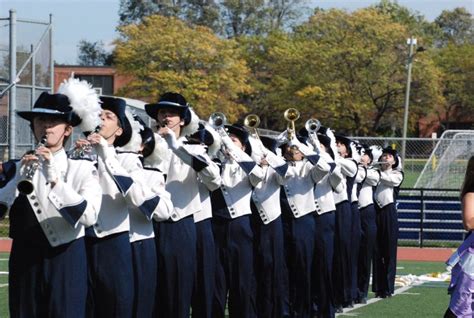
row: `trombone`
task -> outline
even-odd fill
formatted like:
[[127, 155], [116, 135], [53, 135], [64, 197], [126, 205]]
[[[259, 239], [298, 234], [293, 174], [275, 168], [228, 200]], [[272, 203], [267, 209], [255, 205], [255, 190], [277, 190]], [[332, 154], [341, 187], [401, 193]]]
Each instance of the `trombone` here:
[[260, 119], [258, 115], [254, 114], [248, 114], [244, 119], [244, 125], [251, 133], [251, 135], [257, 139], [259, 139], [259, 137], [257, 129], [259, 127], [260, 123]]
[[299, 119], [300, 117], [300, 113], [297, 109], [293, 108], [288, 108], [284, 113], [284, 118], [289, 122], [288, 125], [287, 129], [288, 133], [288, 138], [290, 141], [295, 133], [296, 133], [295, 128], [295, 121]]

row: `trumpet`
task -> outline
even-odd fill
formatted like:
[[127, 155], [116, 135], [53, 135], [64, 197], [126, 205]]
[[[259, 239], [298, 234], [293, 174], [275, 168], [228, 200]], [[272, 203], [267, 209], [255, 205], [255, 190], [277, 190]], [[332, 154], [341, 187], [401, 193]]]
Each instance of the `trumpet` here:
[[295, 121], [299, 119], [300, 117], [300, 113], [297, 109], [293, 108], [288, 108], [284, 113], [284, 117], [289, 123], [287, 128], [288, 134], [288, 139], [291, 140], [293, 136], [294, 133], [295, 135]]
[[209, 124], [215, 129], [223, 128], [223, 127], [227, 122], [226, 116], [223, 113], [219, 112], [215, 112], [211, 114], [208, 120]]
[[[33, 177], [40, 164], [37, 160], [33, 162], [29, 163], [28, 164], [25, 168], [25, 178], [21, 180], [17, 183], [17, 187], [18, 191], [22, 194], [27, 195], [33, 192], [34, 188], [34, 186], [32, 182]], [[35, 150], [29, 151], [28, 154], [34, 154], [39, 147], [42, 147], [46, 145], [47, 138], [45, 134], [40, 140], [38, 144], [36, 145]]]
[[257, 129], [260, 124], [260, 119], [258, 115], [254, 114], [249, 114], [251, 115], [247, 115], [244, 119], [244, 126], [251, 132], [252, 136], [258, 139], [259, 139], [259, 137]]
[[321, 124], [319, 120], [311, 118], [306, 121], [305, 126], [305, 127], [309, 134], [313, 133], [317, 133], [319, 130], [321, 126]]

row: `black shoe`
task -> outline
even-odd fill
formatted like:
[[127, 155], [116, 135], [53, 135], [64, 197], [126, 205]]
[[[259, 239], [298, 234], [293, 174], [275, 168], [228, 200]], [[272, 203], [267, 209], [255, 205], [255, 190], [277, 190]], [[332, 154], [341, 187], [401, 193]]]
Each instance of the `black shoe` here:
[[355, 302], [357, 304], [367, 304], [367, 298], [362, 296], [360, 297], [358, 297]]

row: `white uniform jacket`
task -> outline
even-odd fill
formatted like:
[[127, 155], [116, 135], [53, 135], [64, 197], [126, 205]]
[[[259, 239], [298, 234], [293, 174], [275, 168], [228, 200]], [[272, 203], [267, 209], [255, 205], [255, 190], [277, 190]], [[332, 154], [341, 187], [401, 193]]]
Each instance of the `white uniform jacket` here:
[[[48, 184], [42, 164], [39, 166], [31, 181], [34, 186], [34, 190], [27, 198], [43, 231], [51, 246], [55, 247], [67, 243], [84, 236], [84, 229], [96, 222], [101, 204], [102, 193], [99, 183], [98, 173], [92, 161], [77, 159], [68, 159], [64, 149], [62, 149], [53, 154], [58, 181], [53, 188]], [[24, 178], [20, 166], [20, 162], [16, 162], [16, 174], [0, 192], [0, 202], [10, 207], [18, 195], [17, 183]]]
[[[344, 177], [342, 182], [346, 183], [347, 181], [347, 177], [353, 178], [352, 177], [356, 176], [357, 170], [357, 166], [356, 162], [352, 159], [351, 158], [347, 158], [337, 157], [336, 160], [336, 164], [340, 167], [342, 174]], [[337, 204], [342, 202], [348, 200], [348, 195], [347, 191], [337, 192], [335, 190], [334, 195], [335, 203]], [[352, 187], [350, 190], [352, 191]]]
[[380, 171], [380, 181], [376, 188], [375, 192], [374, 199], [378, 206], [378, 207], [382, 208], [387, 205], [394, 202], [395, 198], [394, 197], [394, 187], [399, 187], [403, 180], [403, 172], [389, 168], [388, 170], [384, 171]]
[[128, 152], [118, 154], [113, 146], [107, 146], [104, 150], [97, 158], [100, 183], [103, 192], [102, 205], [99, 213], [97, 222], [93, 225], [93, 229], [96, 236], [100, 238], [105, 237], [112, 234], [130, 231], [130, 222], [129, 213], [131, 208], [136, 208], [150, 220], [152, 219], [154, 213], [160, 213], [162, 205], [159, 205], [160, 198], [147, 187], [145, 187], [139, 182], [135, 182], [132, 176], [137, 170], [142, 169], [140, 161], [137, 154]]
[[345, 191], [345, 187], [343, 183], [342, 184], [343, 177], [339, 167], [334, 164], [334, 161], [328, 153], [321, 151], [320, 156], [330, 164], [331, 169], [330, 173], [325, 175], [321, 180], [319, 180], [314, 188], [314, 194], [317, 214], [320, 215], [327, 212], [335, 211], [335, 204], [333, 191]]
[[220, 184], [219, 168], [216, 163], [212, 162], [207, 154], [205, 146], [194, 144], [186, 144], [187, 140], [186, 137], [180, 137], [177, 141], [178, 147], [172, 149], [167, 144], [170, 139], [160, 138], [156, 140], [161, 144], [160, 148], [167, 149], [169, 153], [165, 156], [169, 162], [160, 165], [167, 170], [163, 171], [167, 176], [166, 181], [166, 190], [170, 193], [174, 208], [171, 218], [174, 222], [203, 210], [199, 190], [199, 180], [205, 184], [217, 188]]
[[210, 192], [214, 191], [220, 187], [222, 182], [218, 165], [210, 160], [207, 156], [205, 160], [209, 160], [209, 164], [213, 167], [208, 168], [213, 170], [212, 178], [201, 179], [201, 176], [198, 172], [198, 179], [199, 195], [200, 195], [202, 210], [198, 211], [193, 214], [195, 224], [196, 223], [211, 218], [212, 218], [212, 208]]
[[373, 187], [377, 186], [380, 180], [380, 174], [377, 170], [370, 168], [366, 168], [366, 177], [362, 184], [359, 196], [358, 205], [359, 203], [359, 210], [373, 204]]
[[[222, 142], [226, 147], [229, 157], [222, 162], [221, 167], [221, 174], [222, 184], [219, 190], [215, 191], [221, 191], [223, 199], [231, 218], [233, 219], [244, 215], [251, 214], [250, 202], [252, 193], [252, 187], [256, 186], [263, 180], [264, 176], [262, 168], [255, 163], [249, 155], [235, 145], [228, 136], [222, 136]], [[218, 198], [218, 193], [213, 193], [213, 198]], [[222, 204], [224, 202], [218, 202]]]
[[355, 177], [354, 183], [352, 188], [351, 197], [351, 203], [358, 202], [358, 190], [360, 186], [361, 182], [362, 184], [363, 182], [366, 177], [367, 173], [365, 167], [361, 166], [363, 165], [358, 165], [358, 168], [357, 173]]
[[316, 211], [316, 206], [314, 194], [314, 190], [315, 184], [319, 182], [326, 175], [330, 172], [331, 166], [320, 156], [314, 155], [312, 159], [313, 164], [309, 160], [305, 159], [301, 161], [292, 161], [288, 162], [289, 166], [288, 171], [285, 177], [285, 183], [283, 187], [289, 205], [295, 218], [301, 217], [309, 213]]
[[[151, 198], [145, 202], [141, 208], [134, 206], [129, 206], [130, 210], [130, 233], [129, 231], [130, 242], [133, 242], [154, 237], [153, 225], [147, 213], [151, 211], [151, 216], [156, 222], [168, 220], [173, 210], [173, 206], [170, 195], [165, 189], [165, 183], [163, 174], [159, 170], [151, 168], [144, 168], [131, 171], [129, 172], [134, 182], [139, 183], [143, 188], [144, 195]], [[143, 208], [148, 204], [149, 208]]]

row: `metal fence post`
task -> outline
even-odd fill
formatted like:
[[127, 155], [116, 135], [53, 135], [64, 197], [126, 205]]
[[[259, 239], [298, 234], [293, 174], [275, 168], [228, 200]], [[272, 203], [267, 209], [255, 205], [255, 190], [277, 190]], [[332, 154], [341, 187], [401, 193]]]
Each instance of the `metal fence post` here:
[[17, 22], [15, 10], [10, 10], [10, 15], [9, 19], [10, 27], [9, 31], [10, 39], [9, 57], [10, 71], [10, 84], [12, 85], [9, 94], [9, 131], [8, 136], [9, 148], [8, 146], [9, 154], [9, 159], [14, 159], [16, 155], [15, 150], [16, 152], [16, 98], [17, 100], [16, 91], [16, 87], [14, 84], [16, 80], [16, 67], [17, 61], [16, 57], [17, 53], [16, 32], [16, 26]]

